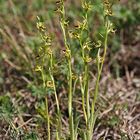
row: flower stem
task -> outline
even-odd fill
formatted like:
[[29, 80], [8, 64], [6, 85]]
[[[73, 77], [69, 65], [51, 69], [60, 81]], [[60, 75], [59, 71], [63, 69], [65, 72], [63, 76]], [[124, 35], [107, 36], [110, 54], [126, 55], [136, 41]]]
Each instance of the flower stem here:
[[70, 138], [71, 140], [75, 140], [74, 124], [72, 110], [72, 95], [73, 97], [72, 92], [72, 72], [71, 57], [71, 51], [68, 46], [66, 34], [64, 22], [65, 16], [64, 18], [64, 14], [63, 16], [60, 23], [61, 25], [62, 30], [64, 39], [64, 42], [66, 50], [68, 53], [67, 59], [68, 63], [68, 84], [69, 88], [68, 99], [68, 104], [69, 120], [69, 124], [70, 134]]
[[57, 132], [58, 134], [57, 135], [57, 139], [59, 140], [61, 136], [61, 126], [62, 128], [61, 119], [61, 114], [59, 102], [56, 90], [55, 79], [54, 81], [53, 70], [53, 56], [51, 52], [50, 57], [50, 67], [49, 71], [51, 79], [53, 83], [53, 88], [56, 102], [57, 109], [58, 121], [58, 126], [57, 130], [58, 128]]
[[[100, 65], [100, 61], [99, 58], [100, 60], [99, 52], [100, 54], [99, 50], [96, 58], [97, 64], [97, 70], [98, 70], [96, 82], [95, 86], [94, 97], [92, 102], [91, 113], [91, 122], [90, 123], [91, 125], [90, 128], [91, 126], [90, 133], [91, 136], [94, 128], [94, 124], [96, 123], [94, 123], [96, 115], [95, 117], [95, 106], [99, 92], [99, 83], [102, 71], [103, 65], [104, 63], [107, 50], [107, 46], [108, 36], [108, 27], [106, 27], [105, 36], [104, 44], [103, 57]], [[91, 138], [89, 139], [87, 140], [89, 140], [93, 139]]]
[[50, 120], [48, 108], [48, 98], [46, 96], [45, 101], [46, 105], [46, 109], [47, 121], [47, 130], [48, 136], [48, 140], [51, 140], [50, 127]]

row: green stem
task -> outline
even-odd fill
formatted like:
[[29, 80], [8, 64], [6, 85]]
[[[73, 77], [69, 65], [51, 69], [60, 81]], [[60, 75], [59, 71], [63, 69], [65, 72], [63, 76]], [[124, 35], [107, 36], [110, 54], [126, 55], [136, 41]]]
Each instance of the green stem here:
[[68, 61], [69, 75], [69, 95], [68, 99], [69, 101], [69, 113], [71, 116], [72, 112], [72, 74], [71, 65], [71, 61], [69, 59]]
[[[84, 26], [83, 26], [80, 32], [80, 36], [79, 41], [81, 48], [83, 61], [84, 63], [84, 80], [83, 87], [81, 90], [82, 92], [82, 89], [83, 89], [82, 98], [83, 109], [85, 121], [86, 121], [86, 126], [88, 122], [88, 120], [90, 117], [90, 111], [89, 96], [88, 88], [89, 84], [89, 75], [88, 71], [89, 73], [88, 64], [89, 63], [85, 62], [84, 58], [85, 60], [85, 52], [84, 47], [82, 41], [82, 35], [84, 31]], [[85, 19], [87, 23], [88, 18], [88, 14], [86, 11], [85, 15]], [[86, 100], [86, 110], [85, 107], [85, 98]]]
[[[72, 95], [73, 97], [72, 92], [72, 69], [70, 68], [72, 68], [71, 64], [71, 60], [70, 58], [68, 61], [69, 76], [69, 88], [68, 103], [68, 107], [69, 117], [70, 121], [69, 119], [70, 123], [70, 128], [71, 136], [71, 140], [73, 140], [75, 139], [74, 136], [75, 138], [74, 133], [74, 124], [73, 120], [72, 107]], [[71, 56], [69, 57], [71, 58]]]
[[65, 26], [63, 22], [64, 22], [64, 14], [63, 17], [61, 20], [61, 22], [60, 22], [63, 34], [64, 40], [66, 51], [69, 51], [68, 62], [68, 74], [69, 72], [68, 79], [69, 90], [68, 97], [68, 107], [69, 117], [69, 121], [70, 127], [69, 125], [70, 133], [70, 138], [71, 140], [75, 140], [75, 139], [74, 124], [72, 110], [72, 95], [73, 97], [72, 92], [72, 73], [71, 58], [71, 51], [69, 49], [67, 42], [66, 34], [65, 30]]
[[[47, 130], [48, 136], [48, 140], [51, 140], [50, 134], [51, 136], [50, 131], [50, 120], [48, 108], [48, 100], [46, 96], [45, 100], [46, 108], [47, 122]], [[41, 71], [41, 74], [43, 82], [43, 86], [45, 89], [46, 86], [44, 74], [43, 68]]]
[[48, 100], [46, 96], [45, 100], [46, 104], [46, 108], [47, 120], [47, 130], [48, 136], [48, 140], [51, 140], [50, 127], [50, 120], [48, 108]]
[[84, 91], [82, 83], [82, 79], [80, 77], [80, 85], [82, 96], [82, 105], [84, 116], [84, 118], [87, 125], [87, 115], [85, 107], [85, 100]]
[[92, 134], [94, 127], [95, 122], [94, 124], [95, 118], [95, 106], [99, 92], [99, 83], [101, 75], [104, 62], [107, 50], [107, 46], [108, 34], [108, 27], [106, 27], [105, 38], [104, 43], [104, 47], [103, 56], [101, 64], [100, 63], [100, 59], [99, 61], [100, 56], [99, 55], [99, 50], [98, 52], [97, 59], [96, 57], [97, 64], [97, 68], [98, 72], [95, 86], [94, 97], [92, 102], [91, 115], [90, 128], [90, 132], [89, 130], [90, 134], [89, 133], [90, 136], [88, 140], [91, 140], [92, 138]]
[[59, 102], [56, 90], [55, 82], [53, 74], [53, 56], [51, 53], [50, 58], [50, 71], [49, 69], [51, 79], [53, 83], [53, 88], [55, 96], [56, 104], [57, 108], [57, 112], [59, 119], [58, 126], [58, 130], [59, 134], [57, 134], [57, 139], [59, 140], [60, 138], [58, 137], [61, 137], [61, 126], [62, 128], [61, 119], [61, 114]]
[[51, 53], [50, 58], [50, 76], [53, 83], [53, 88], [55, 95], [56, 102], [57, 108], [57, 112], [60, 113], [59, 101], [58, 100], [56, 89], [55, 82], [53, 74], [53, 66], [52, 61], [53, 63], [53, 57]]
[[97, 61], [98, 73], [96, 81], [95, 89], [93, 102], [92, 103], [92, 113], [94, 114], [96, 99], [97, 101], [99, 86], [99, 82], [101, 75], [104, 62], [107, 50], [107, 46], [108, 34], [108, 28], [106, 28], [105, 38], [104, 45], [103, 57], [102, 60], [101, 65], [98, 63], [100, 63], [99, 60], [99, 56], [97, 57]]
[[[81, 49], [82, 57], [84, 64], [84, 81], [83, 85], [81, 80], [80, 83], [82, 95], [82, 105], [84, 116], [84, 118], [86, 123], [86, 125], [89, 117], [89, 112], [88, 109], [89, 111], [89, 106], [88, 101], [87, 101], [89, 97], [88, 96], [86, 93], [87, 88], [86, 87], [88, 78], [87, 77], [88, 73], [88, 69], [87, 71], [88, 67], [87, 65], [84, 61], [85, 55], [85, 53], [83, 46], [82, 39], [83, 28], [80, 33], [80, 37], [79, 41]], [[86, 96], [86, 103], [85, 100], [85, 94]]]
[[88, 85], [89, 87], [89, 80], [88, 76], [89, 78], [88, 70], [89, 72], [88, 65], [87, 63], [84, 64], [85, 68], [85, 72], [84, 83], [84, 91], [86, 99], [86, 105], [87, 115], [87, 119], [89, 119], [90, 115], [90, 111], [89, 98]]

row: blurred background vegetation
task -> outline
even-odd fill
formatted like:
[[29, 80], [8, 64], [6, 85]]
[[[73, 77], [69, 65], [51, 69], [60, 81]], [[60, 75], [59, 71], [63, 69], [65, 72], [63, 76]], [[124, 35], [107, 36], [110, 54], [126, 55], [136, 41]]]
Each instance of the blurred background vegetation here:
[[[9, 138], [14, 139], [16, 135], [17, 139], [23, 135], [23, 139], [37, 139], [45, 137], [45, 126], [43, 126], [43, 121], [40, 117], [36, 117], [35, 105], [37, 100], [41, 106], [41, 96], [43, 96], [44, 90], [39, 85], [40, 82], [39, 75], [34, 71], [36, 63], [35, 59], [37, 54], [37, 50], [42, 43], [36, 27], [37, 17], [38, 16], [45, 22], [48, 32], [54, 36], [54, 49], [63, 50], [63, 38], [59, 23], [59, 19], [55, 12], [56, 6], [55, 0], [26, 0], [22, 1], [16, 0], [0, 0], [0, 116], [1, 122], [0, 131], [0, 138]], [[139, 0], [120, 0], [120, 2], [115, 2], [113, 6], [114, 15], [112, 20], [116, 29], [116, 34], [109, 37], [108, 53], [103, 72], [102, 84], [108, 75], [110, 80], [109, 84], [104, 91], [105, 92], [109, 91], [113, 93], [104, 97], [101, 101], [106, 100], [110, 102], [100, 106], [102, 112], [109, 109], [108, 106], [115, 101], [122, 100], [116, 95], [114, 96], [115, 92], [119, 93], [116, 86], [120, 86], [120, 91], [123, 87], [133, 89], [136, 97], [135, 99], [128, 95], [130, 99], [123, 101], [124, 110], [127, 108], [128, 113], [132, 111], [133, 107], [129, 105], [128, 101], [132, 101], [135, 108], [136, 114], [140, 114], [140, 110], [137, 110], [137, 106], [133, 103], [136, 102], [140, 105], [140, 65], [140, 4]], [[100, 6], [101, 0], [94, 0], [94, 11], [90, 17], [89, 22], [91, 33], [91, 38], [96, 42], [103, 31], [102, 22], [102, 10]], [[122, 118], [117, 119], [117, 115], [122, 116], [111, 111], [109, 111], [111, 117], [107, 117], [106, 121], [101, 123], [97, 132], [101, 132], [104, 128], [111, 127], [116, 133], [121, 135], [123, 138], [122, 140], [129, 139], [125, 134], [129, 134], [129, 130], [119, 132], [119, 125], [124, 126], [123, 124]], [[71, 0], [67, 0], [66, 5], [67, 17], [70, 22], [70, 29], [81, 17], [82, 10], [79, 1]], [[26, 123], [26, 121], [32, 122], [29, 126], [23, 125], [23, 128], [20, 124]], [[122, 107], [118, 106], [112, 106], [118, 111], [122, 110]], [[76, 53], [79, 49], [73, 48], [72, 52]], [[81, 66], [77, 64], [77, 72]], [[56, 57], [60, 58], [59, 54], [56, 53]], [[109, 80], [105, 80], [106, 86]], [[128, 91], [124, 91], [125, 97]], [[114, 80], [116, 85], [114, 87]], [[107, 88], [111, 88], [112, 86], [113, 90]], [[38, 133], [43, 132], [42, 135]], [[31, 130], [31, 132], [25, 130]], [[77, 58], [79, 64], [80, 62]]]

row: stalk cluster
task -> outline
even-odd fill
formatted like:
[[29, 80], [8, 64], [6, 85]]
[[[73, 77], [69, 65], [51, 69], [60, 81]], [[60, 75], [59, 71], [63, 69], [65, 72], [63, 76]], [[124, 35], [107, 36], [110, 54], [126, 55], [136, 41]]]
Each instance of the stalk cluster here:
[[[68, 75], [67, 73], [68, 93], [68, 99], [69, 131], [69, 138], [72, 140], [77, 140], [79, 135], [80, 126], [78, 122], [84, 119], [85, 127], [82, 133], [82, 139], [87, 140], [92, 140], [93, 136], [93, 131], [95, 123], [97, 116], [97, 112], [95, 111], [95, 107], [99, 92], [99, 83], [101, 76], [104, 62], [107, 51], [108, 36], [110, 32], [114, 32], [113, 28], [113, 24], [110, 22], [109, 17], [112, 16], [112, 6], [108, 0], [103, 0], [104, 16], [104, 24], [105, 32], [103, 36], [103, 41], [98, 40], [95, 44], [90, 37], [89, 21], [90, 13], [93, 11], [94, 7], [91, 3], [84, 0], [82, 1], [82, 5], [83, 11], [82, 21], [78, 22], [76, 26], [71, 30], [67, 28], [69, 23], [66, 18], [65, 8], [64, 4], [64, 0], [59, 0], [61, 1], [56, 2], [57, 6], [57, 10], [56, 10], [59, 14], [60, 20], [60, 24], [62, 31], [64, 41], [65, 51], [65, 56], [67, 63]], [[41, 59], [41, 65], [37, 65], [36, 71], [38, 71], [41, 73], [42, 81], [44, 88], [50, 88], [53, 90], [55, 98], [58, 118], [56, 130], [56, 137], [58, 140], [62, 139], [62, 117], [60, 108], [60, 104], [57, 95], [57, 93], [53, 70], [54, 68], [54, 59], [53, 52], [51, 48], [52, 44], [52, 39], [46, 32], [46, 28], [39, 18], [38, 19], [37, 27], [40, 32], [41, 37], [43, 42], [44, 42], [44, 46], [39, 48], [39, 59]], [[83, 71], [79, 76], [74, 78], [72, 61], [73, 56], [72, 51], [72, 47], [68, 40], [73, 38], [78, 41], [80, 47], [80, 51], [81, 57], [83, 64]], [[74, 83], [74, 79], [78, 81], [80, 86], [82, 103], [83, 117], [78, 116], [78, 121], [75, 121], [73, 110], [74, 106], [73, 105], [73, 96], [76, 87]], [[89, 88], [90, 74], [89, 76], [90, 69], [90, 65], [93, 61], [96, 66], [97, 70], [96, 77], [96, 82], [93, 86], [95, 87], [93, 93], [89, 93]], [[51, 125], [50, 121], [48, 101], [47, 96], [46, 99], [47, 122], [48, 130], [48, 140], [52, 139], [51, 138], [50, 125]], [[96, 56], [91, 56], [91, 50], [97, 49]], [[48, 63], [46, 72], [44, 66], [47, 60]], [[45, 76], [47, 71], [49, 75], [49, 78]]]

